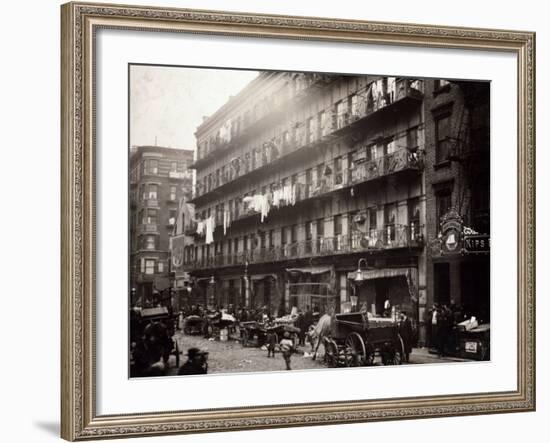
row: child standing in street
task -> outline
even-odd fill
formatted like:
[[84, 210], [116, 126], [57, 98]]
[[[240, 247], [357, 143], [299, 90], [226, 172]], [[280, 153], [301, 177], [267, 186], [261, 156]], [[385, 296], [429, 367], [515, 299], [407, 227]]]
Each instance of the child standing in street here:
[[290, 363], [291, 359], [291, 355], [294, 349], [294, 344], [292, 340], [290, 340], [290, 336], [289, 332], [285, 332], [284, 334], [284, 338], [281, 340], [280, 345], [280, 349], [281, 349], [286, 366], [286, 370], [291, 370]]
[[277, 336], [275, 332], [273, 331], [268, 331], [266, 337], [266, 345], [268, 353], [267, 355], [268, 359], [270, 356], [275, 357], [275, 350], [277, 343]]

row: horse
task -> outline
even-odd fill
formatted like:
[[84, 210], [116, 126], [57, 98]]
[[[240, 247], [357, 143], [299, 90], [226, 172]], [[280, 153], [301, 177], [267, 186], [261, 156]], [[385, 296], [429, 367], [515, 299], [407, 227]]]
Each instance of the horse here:
[[317, 342], [313, 354], [312, 360], [316, 359], [317, 352], [320, 345], [324, 338], [330, 336], [331, 332], [332, 317], [335, 315], [326, 313], [322, 316], [313, 330], [310, 334], [310, 340], [313, 345], [313, 337], [317, 338]]

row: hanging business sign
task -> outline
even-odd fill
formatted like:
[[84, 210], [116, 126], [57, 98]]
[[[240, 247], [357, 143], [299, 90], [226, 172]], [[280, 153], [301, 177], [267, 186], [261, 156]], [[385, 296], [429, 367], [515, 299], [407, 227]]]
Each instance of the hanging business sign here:
[[465, 235], [464, 237], [463, 244], [464, 252], [470, 254], [488, 254], [490, 250], [490, 239], [489, 235], [485, 234], [478, 234], [476, 235]]
[[441, 225], [441, 235], [440, 239], [441, 243], [441, 251], [443, 255], [460, 253], [462, 249], [462, 231], [463, 223], [461, 218], [457, 211], [451, 210], [442, 218]]
[[474, 254], [488, 254], [490, 251], [490, 238], [488, 234], [481, 234], [464, 225], [462, 218], [456, 210], [451, 209], [442, 217], [439, 236], [431, 242], [429, 246], [432, 256], [452, 255], [461, 254], [465, 255]]

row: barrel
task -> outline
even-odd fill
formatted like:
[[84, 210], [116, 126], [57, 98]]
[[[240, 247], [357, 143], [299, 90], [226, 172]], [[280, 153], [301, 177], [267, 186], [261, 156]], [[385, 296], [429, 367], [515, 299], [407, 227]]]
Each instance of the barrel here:
[[227, 328], [223, 328], [221, 329], [220, 330], [220, 341], [227, 341], [228, 339], [228, 330]]

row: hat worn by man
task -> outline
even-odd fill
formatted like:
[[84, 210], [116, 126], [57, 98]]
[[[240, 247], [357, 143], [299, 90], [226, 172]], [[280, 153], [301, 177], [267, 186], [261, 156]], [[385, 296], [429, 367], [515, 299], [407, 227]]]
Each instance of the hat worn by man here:
[[195, 347], [193, 347], [188, 349], [187, 354], [188, 358], [192, 359], [193, 358], [199, 355], [204, 355], [209, 353], [207, 352]]

